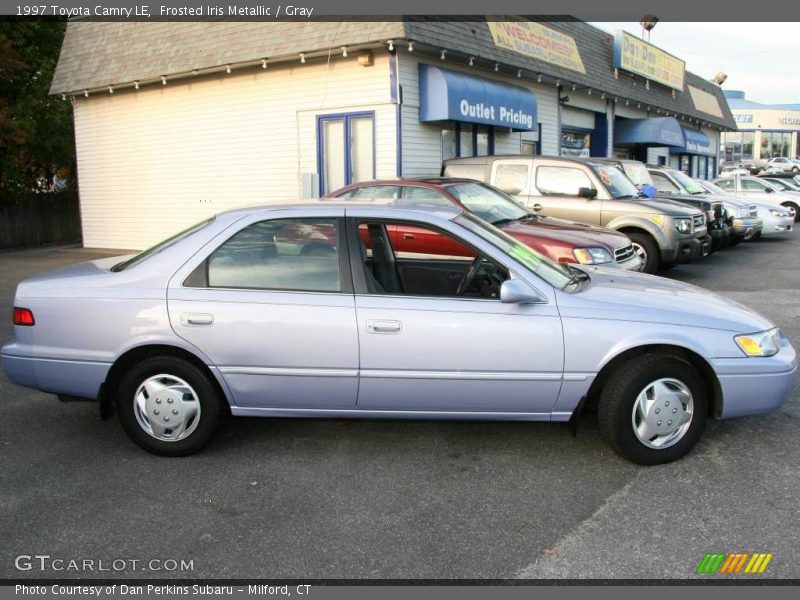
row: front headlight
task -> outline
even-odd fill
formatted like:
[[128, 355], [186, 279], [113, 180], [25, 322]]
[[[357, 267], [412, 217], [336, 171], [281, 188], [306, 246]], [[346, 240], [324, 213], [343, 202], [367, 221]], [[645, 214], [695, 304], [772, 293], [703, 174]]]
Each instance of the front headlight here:
[[578, 263], [583, 264], [600, 264], [613, 262], [613, 259], [606, 249], [594, 247], [596, 248], [577, 248], [573, 250], [573, 254]]
[[778, 327], [770, 330], [756, 333], [739, 335], [734, 337], [735, 342], [746, 355], [752, 357], [767, 357], [772, 356], [778, 353], [780, 346], [780, 332]]
[[750, 216], [750, 212], [748, 207], [740, 207], [737, 212], [738, 217], [748, 217]]
[[769, 209], [769, 211], [772, 216], [781, 217], [789, 216], [788, 212], [777, 209]]
[[677, 231], [681, 233], [690, 233], [692, 229], [692, 219], [686, 218], [681, 218], [679, 219], [675, 219], [675, 226]]

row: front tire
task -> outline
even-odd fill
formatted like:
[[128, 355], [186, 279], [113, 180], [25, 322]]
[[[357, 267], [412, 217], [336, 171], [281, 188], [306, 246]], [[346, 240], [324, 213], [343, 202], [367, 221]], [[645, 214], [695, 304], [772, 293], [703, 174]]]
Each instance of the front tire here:
[[793, 212], [794, 222], [800, 222], [800, 206], [797, 205], [791, 202], [782, 203], [782, 206], [787, 209], [791, 212]]
[[651, 236], [646, 234], [638, 233], [629, 233], [626, 234], [633, 244], [635, 253], [643, 260], [643, 266], [640, 270], [645, 273], [653, 274], [657, 273], [660, 267], [660, 255], [658, 246]]
[[608, 379], [599, 398], [598, 413], [600, 432], [605, 441], [619, 454], [637, 464], [646, 465], [664, 464], [679, 459], [690, 451], [702, 434], [708, 413], [708, 394], [699, 373], [689, 362], [675, 354], [664, 352], [651, 352], [631, 359], [617, 368]]
[[153, 356], [142, 361], [127, 371], [120, 381], [117, 391], [116, 405], [121, 425], [130, 438], [144, 450], [162, 456], [185, 456], [198, 452], [207, 445], [217, 431], [221, 418], [225, 414], [223, 400], [209, 376], [194, 364], [175, 356]]

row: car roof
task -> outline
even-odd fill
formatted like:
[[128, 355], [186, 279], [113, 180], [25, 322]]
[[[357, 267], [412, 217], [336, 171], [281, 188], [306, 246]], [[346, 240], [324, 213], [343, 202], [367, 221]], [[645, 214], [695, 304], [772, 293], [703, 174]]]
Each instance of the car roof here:
[[443, 163], [472, 164], [489, 164], [498, 160], [543, 160], [561, 162], [577, 162], [585, 164], [607, 164], [610, 159], [590, 157], [575, 157], [553, 156], [535, 155], [513, 154], [507, 155], [494, 155], [475, 157], [446, 159]]
[[377, 208], [406, 212], [415, 212], [426, 215], [432, 214], [449, 219], [455, 218], [464, 211], [454, 204], [452, 208], [441, 205], [432, 205], [424, 200], [387, 198], [365, 199], [356, 198], [349, 200], [334, 198], [313, 198], [296, 200], [289, 202], [277, 202], [238, 208], [222, 212], [217, 215], [245, 216], [280, 210], [287, 210], [299, 208], [309, 208], [318, 207], [323, 209], [340, 208], [344, 209], [353, 208]]

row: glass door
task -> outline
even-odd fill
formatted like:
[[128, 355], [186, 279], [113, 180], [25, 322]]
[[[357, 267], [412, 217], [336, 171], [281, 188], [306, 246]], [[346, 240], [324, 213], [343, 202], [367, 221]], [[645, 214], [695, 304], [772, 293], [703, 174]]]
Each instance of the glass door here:
[[323, 196], [346, 185], [375, 178], [374, 113], [352, 113], [322, 116], [318, 117], [318, 172], [320, 176], [320, 192]]

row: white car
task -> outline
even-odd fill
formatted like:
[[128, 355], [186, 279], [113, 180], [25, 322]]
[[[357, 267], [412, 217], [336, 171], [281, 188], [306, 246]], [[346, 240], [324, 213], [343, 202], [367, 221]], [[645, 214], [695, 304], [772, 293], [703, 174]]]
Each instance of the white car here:
[[728, 193], [754, 201], [770, 204], [774, 206], [782, 206], [790, 212], [796, 223], [800, 218], [800, 193], [781, 191], [778, 186], [767, 180], [750, 176], [736, 176], [734, 177], [724, 177], [716, 179], [712, 182]]
[[762, 228], [760, 234], [755, 237], [765, 236], [763, 237], [781, 236], [789, 234], [793, 231], [795, 216], [789, 209], [769, 203], [756, 201], [750, 201], [750, 204], [757, 206], [757, 215], [762, 221]]
[[779, 169], [784, 172], [800, 173], [800, 160], [783, 157], [776, 157], [771, 159], [767, 163], [767, 167], [774, 167]]

